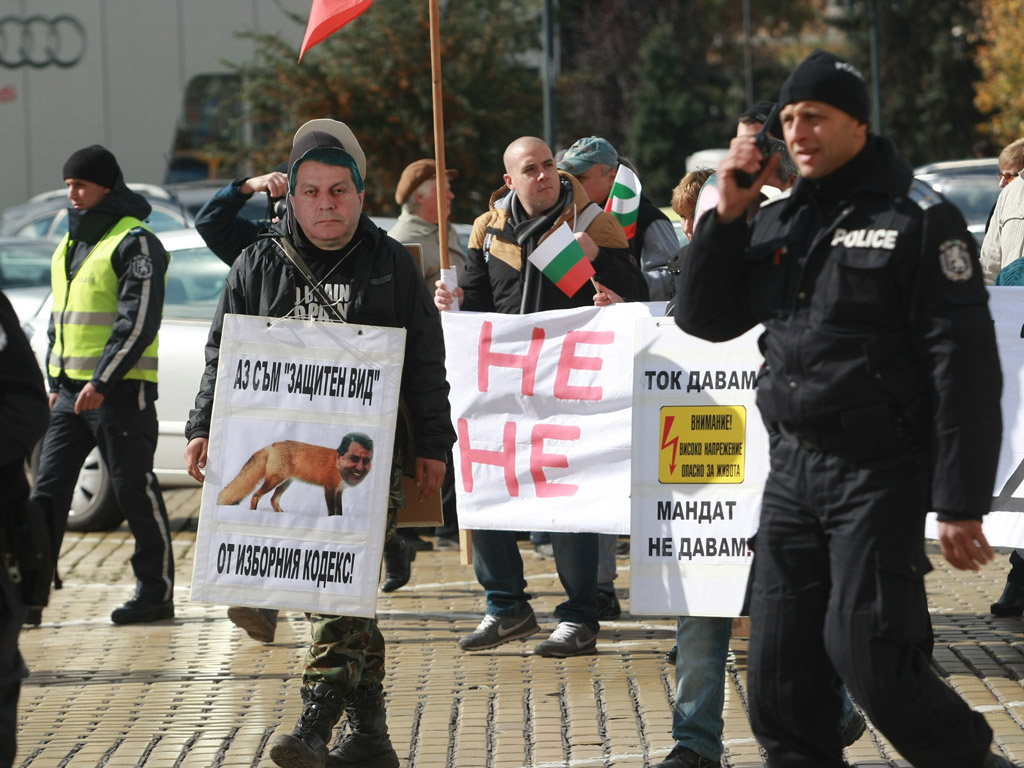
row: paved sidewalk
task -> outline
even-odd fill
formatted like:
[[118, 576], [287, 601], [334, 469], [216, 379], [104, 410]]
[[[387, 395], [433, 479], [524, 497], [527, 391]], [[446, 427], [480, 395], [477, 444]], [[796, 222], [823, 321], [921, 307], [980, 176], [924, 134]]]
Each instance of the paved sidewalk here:
[[[133, 582], [128, 560], [133, 542], [126, 527], [106, 534], [67, 535], [60, 565], [64, 586], [44, 612], [43, 626], [22, 632], [21, 647], [32, 673], [21, 691], [18, 765], [33, 768], [271, 766], [268, 743], [278, 731], [290, 731], [301, 709], [297, 679], [309, 632], [304, 618], [294, 613], [281, 620], [274, 645], [253, 642], [225, 618], [224, 607], [187, 603], [199, 499], [197, 491], [179, 490], [165, 494], [173, 522], [178, 581], [175, 620], [149, 625], [116, 627], [109, 622], [110, 611], [130, 596]], [[675, 620], [628, 616], [602, 626], [597, 655], [560, 660], [532, 656], [532, 646], [555, 626], [551, 611], [562, 595], [551, 560], [536, 560], [525, 542], [523, 556], [543, 633], [490, 651], [468, 654], [457, 649], [456, 640], [476, 627], [483, 610], [483, 596], [470, 567], [459, 565], [457, 552], [422, 552], [413, 563], [413, 583], [379, 600], [379, 616], [388, 647], [389, 727], [404, 768], [554, 768], [558, 767], [649, 768], [669, 752], [674, 671], [664, 659], [674, 633]], [[1024, 761], [1023, 620], [991, 618], [987, 606], [1001, 592], [1007, 553], [978, 575], [950, 571], [934, 546], [929, 550], [936, 569], [928, 578], [936, 640], [935, 667], [972, 706], [986, 715], [1006, 756]], [[734, 638], [726, 684], [726, 767], [764, 766], [745, 713], [747, 641]], [[848, 752], [849, 762], [860, 768], [907, 765], [871, 727]], [[619, 559], [619, 595], [629, 594], [629, 562]]]

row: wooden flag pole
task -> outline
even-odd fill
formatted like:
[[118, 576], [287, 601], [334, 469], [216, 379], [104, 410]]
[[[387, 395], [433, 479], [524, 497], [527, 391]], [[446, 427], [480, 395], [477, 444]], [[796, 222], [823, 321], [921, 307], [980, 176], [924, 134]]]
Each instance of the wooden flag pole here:
[[447, 177], [445, 159], [443, 113], [440, 40], [438, 0], [429, 0], [430, 47], [431, 53], [432, 93], [436, 174], [439, 240], [440, 269], [445, 270], [450, 268], [448, 245]]
[[[440, 268], [444, 270], [450, 269], [448, 241], [447, 178], [445, 159], [443, 109], [443, 91], [441, 71], [439, 8], [438, 0], [429, 0], [429, 14], [433, 110], [437, 200]], [[460, 546], [460, 562], [465, 565], [472, 564], [472, 536], [470, 531], [460, 528], [459, 534]]]

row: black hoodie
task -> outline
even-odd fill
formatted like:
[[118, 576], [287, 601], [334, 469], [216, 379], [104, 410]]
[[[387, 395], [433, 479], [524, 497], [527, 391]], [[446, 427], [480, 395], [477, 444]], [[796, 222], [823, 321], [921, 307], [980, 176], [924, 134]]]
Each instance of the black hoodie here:
[[[161, 323], [168, 256], [159, 239], [150, 231], [140, 227], [133, 230], [124, 237], [111, 260], [112, 266], [118, 277], [118, 310], [111, 334], [91, 381], [98, 392], [106, 395], [135, 364], [157, 335]], [[129, 189], [120, 175], [110, 192], [99, 204], [88, 210], [69, 209], [69, 254], [65, 262], [68, 273], [63, 277], [72, 279], [94, 247], [115, 224], [127, 215], [144, 221], [151, 211], [151, 206], [143, 196]], [[55, 392], [60, 384], [77, 388], [85, 384], [62, 376], [56, 379], [46, 372], [50, 390]], [[52, 314], [48, 331], [49, 342], [47, 360], [54, 345], [56, 330]]]

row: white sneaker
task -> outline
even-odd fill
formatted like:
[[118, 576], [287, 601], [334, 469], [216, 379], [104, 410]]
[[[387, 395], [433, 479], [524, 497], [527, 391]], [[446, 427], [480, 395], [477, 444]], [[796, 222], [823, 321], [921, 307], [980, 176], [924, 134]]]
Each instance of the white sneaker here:
[[485, 616], [474, 632], [460, 639], [458, 644], [463, 650], [470, 651], [482, 650], [496, 647], [510, 641], [527, 637], [540, 630], [532, 609], [528, 609], [528, 613], [522, 616], [504, 617], [489, 615]]
[[562, 621], [548, 638], [535, 646], [534, 653], [541, 656], [556, 657], [565, 657], [586, 654], [595, 651], [598, 631], [579, 623]]

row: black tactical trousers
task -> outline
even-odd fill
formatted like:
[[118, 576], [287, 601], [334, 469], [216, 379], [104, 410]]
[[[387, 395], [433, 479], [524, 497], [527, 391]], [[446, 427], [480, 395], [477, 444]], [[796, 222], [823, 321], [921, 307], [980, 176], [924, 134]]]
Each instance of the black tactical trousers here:
[[993, 736], [987, 722], [936, 676], [930, 666], [932, 636], [923, 578], [931, 568], [923, 549], [928, 483], [927, 457], [914, 453], [858, 464], [835, 455], [812, 451], [781, 434], [771, 436], [771, 470], [766, 484], [752, 572], [750, 663], [751, 719], [755, 735], [766, 751], [770, 768], [844, 768], [839, 730], [840, 708], [839, 685], [843, 681], [874, 724], [916, 768], [979, 768]]
[[55, 517], [52, 528], [56, 535], [55, 552], [59, 552], [78, 474], [89, 452], [98, 445], [109, 472], [115, 496], [135, 539], [135, 548], [131, 563], [136, 577], [138, 597], [155, 602], [172, 599], [174, 572], [171, 538], [166, 509], [158, 483], [152, 471], [158, 428], [155, 409], [156, 387], [137, 381], [121, 381], [108, 393], [99, 409], [75, 414], [74, 407], [79, 389], [61, 386], [43, 443], [34, 496], [50, 496]]

